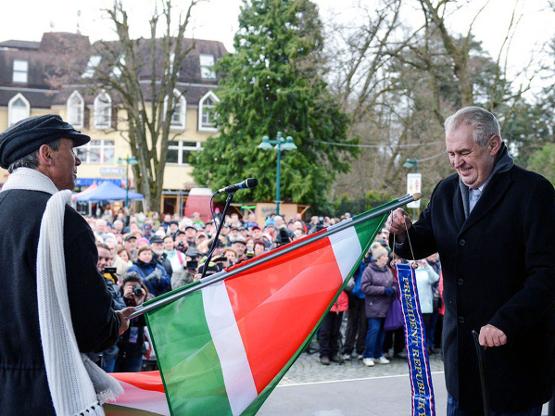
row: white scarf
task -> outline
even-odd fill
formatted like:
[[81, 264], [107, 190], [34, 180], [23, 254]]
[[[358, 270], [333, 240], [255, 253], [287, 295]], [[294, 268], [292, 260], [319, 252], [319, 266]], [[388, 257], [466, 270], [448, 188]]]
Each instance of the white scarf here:
[[2, 192], [12, 189], [20, 189], [46, 192], [53, 195], [48, 202], [42, 218], [37, 253], [37, 294], [40, 330], [46, 373], [50, 392], [56, 414], [62, 416], [71, 416], [80, 414], [104, 416], [102, 405], [105, 401], [114, 399], [124, 391], [119, 383], [90, 360], [86, 355], [79, 352], [72, 323], [67, 288], [63, 235], [65, 206], [71, 199], [71, 190], [58, 191], [51, 179], [36, 170], [21, 167], [11, 174], [3, 187]]

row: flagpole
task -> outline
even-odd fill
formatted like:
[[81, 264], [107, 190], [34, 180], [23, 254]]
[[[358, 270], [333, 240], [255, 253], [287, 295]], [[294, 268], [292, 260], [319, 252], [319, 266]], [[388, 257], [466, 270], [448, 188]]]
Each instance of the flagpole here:
[[415, 194], [409, 194], [397, 199], [397, 202], [389, 204], [378, 210], [349, 221], [344, 221], [328, 228], [325, 232], [314, 234], [309, 238], [296, 244], [286, 247], [252, 262], [236, 268], [228, 272], [224, 270], [209, 276], [203, 279], [197, 284], [175, 292], [169, 295], [161, 297], [159, 300], [155, 300], [147, 305], [137, 307], [135, 311], [129, 316], [129, 319], [134, 319], [146, 313], [166, 305], [174, 301], [208, 286], [260, 265], [290, 252], [327, 237], [340, 231], [384, 214], [405, 205], [410, 202], [420, 199], [421, 194], [417, 193]]

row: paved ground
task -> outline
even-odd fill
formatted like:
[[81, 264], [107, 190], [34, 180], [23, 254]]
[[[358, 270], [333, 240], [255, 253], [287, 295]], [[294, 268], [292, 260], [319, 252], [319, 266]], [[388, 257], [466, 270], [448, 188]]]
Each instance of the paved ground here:
[[[319, 363], [319, 358], [317, 353], [311, 355], [303, 353], [287, 373], [280, 384], [283, 385], [334, 380], [356, 379], [370, 377], [408, 374], [408, 368], [406, 360], [394, 359], [389, 365], [377, 365], [373, 367], [365, 367], [360, 360], [355, 360], [347, 361], [341, 365], [333, 363], [328, 366], [324, 366]], [[443, 371], [443, 364], [438, 355], [432, 355], [430, 362], [432, 372]]]
[[[261, 409], [259, 416], [358, 416], [407, 415], [411, 415], [410, 392], [410, 383], [407, 375], [408, 367], [405, 360], [394, 360], [388, 365], [377, 365], [371, 368], [364, 367], [361, 361], [356, 360], [340, 365], [323, 366], [319, 363], [317, 354], [309, 355], [305, 353], [295, 363]], [[430, 358], [436, 400], [437, 416], [444, 416], [446, 407], [446, 394], [442, 362], [437, 355]], [[547, 415], [547, 405], [541, 414]]]

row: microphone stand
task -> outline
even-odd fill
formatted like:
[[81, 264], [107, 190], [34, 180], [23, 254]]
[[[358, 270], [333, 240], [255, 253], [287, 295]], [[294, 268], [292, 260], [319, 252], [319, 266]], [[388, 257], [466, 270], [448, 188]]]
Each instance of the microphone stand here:
[[218, 239], [223, 225], [225, 221], [225, 217], [231, 203], [234, 195], [234, 191], [232, 191], [227, 193], [227, 196], [225, 206], [221, 216], [222, 220], [218, 223], [216, 234], [213, 240], [206, 259], [201, 277], [202, 280], [206, 275], [209, 264], [214, 252], [219, 240]]

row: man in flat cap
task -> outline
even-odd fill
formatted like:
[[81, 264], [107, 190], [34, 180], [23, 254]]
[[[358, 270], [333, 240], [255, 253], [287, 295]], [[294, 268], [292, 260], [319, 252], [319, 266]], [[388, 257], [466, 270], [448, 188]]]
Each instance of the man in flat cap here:
[[111, 307], [111, 298], [101, 277], [96, 268], [97, 252], [92, 231], [84, 219], [66, 203], [70, 198], [80, 161], [73, 152], [73, 148], [87, 143], [90, 139], [54, 114], [24, 119], [0, 134], [0, 165], [11, 173], [0, 194], [0, 266], [4, 277], [0, 297], [0, 415], [71, 415], [78, 414], [103, 415], [102, 405], [97, 395], [115, 396], [122, 390], [116, 381], [98, 368], [83, 353], [102, 350], [113, 344], [121, 333], [128, 327], [132, 307], [115, 313]]

